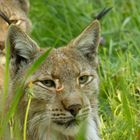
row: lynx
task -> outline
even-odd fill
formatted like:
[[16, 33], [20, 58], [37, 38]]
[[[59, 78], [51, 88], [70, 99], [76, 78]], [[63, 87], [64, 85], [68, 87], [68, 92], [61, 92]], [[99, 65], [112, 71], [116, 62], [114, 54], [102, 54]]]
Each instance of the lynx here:
[[[99, 80], [98, 75], [96, 69], [98, 65], [97, 52], [99, 42], [100, 34], [100, 25], [98, 20], [94, 20], [79, 36], [74, 39], [69, 43], [63, 47], [57, 48], [53, 48], [45, 60], [41, 64], [39, 68], [25, 81], [24, 88], [18, 107], [18, 112], [22, 128], [23, 128], [24, 117], [28, 100], [28, 96], [27, 92], [29, 87], [29, 83], [32, 82], [32, 89], [33, 93], [29, 112], [28, 116], [27, 131], [27, 140], [76, 140], [77, 135], [84, 121], [86, 125], [85, 140], [99, 140], [98, 128], [99, 116], [98, 118], [97, 105], [98, 88]], [[21, 83], [24, 78], [28, 68], [32, 66], [35, 61], [47, 50], [41, 50], [37, 45], [28, 35], [15, 25], [11, 25], [9, 29], [7, 39], [10, 45], [10, 78], [11, 76], [9, 91], [9, 105], [15, 95], [15, 90]]]
[[31, 27], [31, 23], [27, 16], [29, 9], [29, 1], [27, 0], [0, 0], [0, 89], [2, 88], [3, 84], [3, 74], [5, 61], [5, 57], [4, 44], [6, 37], [9, 25], [7, 25], [13, 23], [15, 24], [23, 30], [23, 31], [28, 32], [30, 31]]
[[[9, 22], [17, 24], [20, 28], [26, 32], [30, 29], [30, 21], [27, 17], [27, 15], [29, 8], [29, 4], [28, 0], [1, 0], [0, 3], [0, 10], [9, 20]], [[6, 36], [8, 28], [8, 25], [6, 21], [0, 16], [0, 49], [3, 49], [4, 47], [4, 43]]]

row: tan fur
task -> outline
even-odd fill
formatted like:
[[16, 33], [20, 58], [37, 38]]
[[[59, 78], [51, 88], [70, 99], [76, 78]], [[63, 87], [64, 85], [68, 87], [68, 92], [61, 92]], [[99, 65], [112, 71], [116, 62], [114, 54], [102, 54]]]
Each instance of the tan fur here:
[[[98, 76], [96, 70], [98, 64], [97, 57], [97, 49], [99, 42], [99, 33], [100, 27], [98, 21], [95, 21], [89, 25], [77, 38], [73, 40], [65, 46], [57, 49], [52, 49], [47, 58], [41, 63], [39, 68], [30, 76], [25, 80], [23, 93], [22, 93], [20, 101], [18, 105], [18, 113], [21, 123], [21, 128], [23, 128], [24, 118], [27, 105], [28, 99], [29, 88], [32, 88], [33, 93], [29, 112], [27, 128], [27, 140], [76, 140], [76, 137], [80, 129], [84, 122], [86, 123], [85, 140], [99, 140], [98, 131], [98, 114], [97, 110], [98, 82], [99, 84]], [[27, 71], [33, 64], [46, 50], [39, 50], [37, 44], [22, 31], [16, 26], [12, 25], [9, 30], [7, 40], [11, 43], [10, 74], [11, 78], [10, 83], [8, 99], [9, 106], [15, 95], [16, 90], [22, 82], [25, 77]]]
[[[23, 30], [23, 31], [28, 32], [31, 30], [31, 23], [27, 16], [29, 9], [29, 1], [27, 0], [0, 0], [0, 11], [4, 13], [9, 19], [13, 24], [15, 24]], [[8, 24], [0, 15], [0, 69], [1, 67], [0, 76], [0, 80], [1, 82], [0, 86], [4, 85], [3, 84], [2, 81], [4, 73], [3, 72], [4, 67], [3, 66], [5, 63], [5, 56], [3, 52], [1, 51], [4, 51], [4, 43], [6, 38], [9, 25]]]
[[[2, 11], [10, 20], [11, 21], [19, 26], [22, 30], [26, 32], [30, 30], [30, 22], [27, 16], [28, 11], [29, 7], [29, 3], [28, 0], [1, 0], [0, 3], [0, 11]], [[0, 17], [0, 41], [1, 43], [5, 41], [6, 36], [8, 27], [8, 25], [4, 19]]]

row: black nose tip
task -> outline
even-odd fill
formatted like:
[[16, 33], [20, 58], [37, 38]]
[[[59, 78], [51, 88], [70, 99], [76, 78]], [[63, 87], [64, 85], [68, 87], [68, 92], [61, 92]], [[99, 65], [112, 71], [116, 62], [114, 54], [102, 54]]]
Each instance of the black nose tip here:
[[76, 116], [81, 109], [83, 107], [79, 104], [75, 104], [70, 106], [66, 109], [74, 116]]

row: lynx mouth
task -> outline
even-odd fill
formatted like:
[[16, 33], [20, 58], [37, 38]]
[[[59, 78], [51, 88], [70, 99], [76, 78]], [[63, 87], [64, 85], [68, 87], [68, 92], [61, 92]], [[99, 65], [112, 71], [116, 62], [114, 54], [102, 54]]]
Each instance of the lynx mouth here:
[[65, 126], [66, 128], [74, 126], [79, 125], [80, 121], [79, 121], [75, 119], [72, 119], [66, 122], [60, 121], [54, 121], [57, 125], [61, 126]]

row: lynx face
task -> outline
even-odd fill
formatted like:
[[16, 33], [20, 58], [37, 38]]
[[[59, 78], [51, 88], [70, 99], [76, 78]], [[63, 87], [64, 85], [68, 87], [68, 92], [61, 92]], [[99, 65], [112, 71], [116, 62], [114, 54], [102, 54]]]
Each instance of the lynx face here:
[[[31, 76], [26, 80], [25, 85], [24, 93], [22, 95], [19, 105], [19, 112], [21, 120], [21, 125], [22, 125], [28, 99], [27, 97], [28, 85], [32, 80], [32, 85], [33, 95], [29, 112], [28, 127], [28, 136], [27, 136], [29, 140], [46, 140], [48, 139], [53, 140], [55, 135], [57, 140], [65, 140], [70, 138], [75, 139], [76, 136], [83, 122], [87, 122], [86, 140], [99, 140], [97, 129], [98, 116], [97, 113], [97, 104], [98, 82], [98, 76], [96, 72], [97, 62], [97, 58], [96, 56], [99, 39], [99, 21], [95, 21], [87, 27], [77, 38], [73, 40], [67, 45], [63, 47], [57, 49], [53, 49], [45, 60], [32, 76]], [[34, 62], [37, 59], [43, 54], [45, 50], [39, 50], [35, 42], [30, 39], [27, 35], [14, 25], [12, 25], [9, 30], [8, 37], [8, 41], [10, 42], [11, 50], [11, 56], [10, 60], [11, 64], [10, 70], [11, 74], [11, 86], [9, 90], [10, 91], [9, 95], [14, 97], [15, 90], [16, 88], [24, 77], [28, 69]]]

